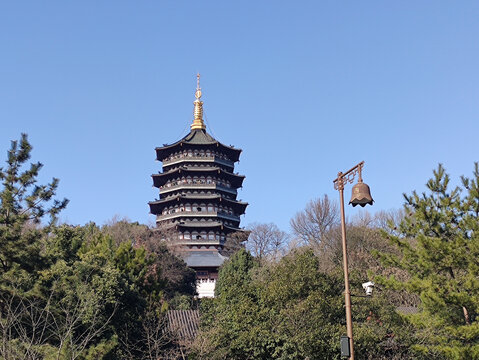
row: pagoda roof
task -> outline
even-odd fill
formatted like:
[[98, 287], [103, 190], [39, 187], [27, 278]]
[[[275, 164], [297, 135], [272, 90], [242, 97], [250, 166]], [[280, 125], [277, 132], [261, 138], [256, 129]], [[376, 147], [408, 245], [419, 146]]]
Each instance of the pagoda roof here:
[[190, 201], [206, 201], [210, 200], [223, 203], [239, 208], [244, 212], [249, 203], [226, 198], [221, 196], [217, 194], [207, 195], [197, 195], [199, 194], [191, 195], [181, 195], [173, 196], [155, 201], [149, 202], [151, 213], [156, 214], [161, 212], [164, 207], [181, 200]]
[[189, 267], [220, 267], [227, 258], [219, 253], [218, 251], [188, 251], [184, 258], [184, 260]]
[[232, 185], [236, 187], [241, 187], [245, 176], [228, 172], [218, 167], [193, 167], [183, 166], [173, 170], [157, 174], [152, 175], [155, 188], [163, 185], [167, 182], [170, 177], [181, 173], [190, 174], [194, 174], [194, 173], [203, 175], [208, 173], [212, 174], [214, 173], [221, 174], [221, 176], [231, 181]]
[[221, 222], [213, 221], [184, 221], [184, 222], [176, 224], [178, 227], [185, 228], [217, 228], [222, 228], [234, 231], [241, 231], [241, 229], [233, 227], [226, 225]]
[[193, 148], [202, 147], [206, 148], [211, 147], [217, 147], [221, 151], [228, 155], [233, 162], [238, 161], [242, 150], [234, 148], [233, 146], [228, 146], [221, 143], [215, 139], [203, 129], [193, 129], [187, 135], [178, 141], [170, 145], [166, 144], [162, 147], [158, 147], [155, 149], [157, 154], [157, 160], [161, 161], [169, 155], [184, 146], [187, 148]]

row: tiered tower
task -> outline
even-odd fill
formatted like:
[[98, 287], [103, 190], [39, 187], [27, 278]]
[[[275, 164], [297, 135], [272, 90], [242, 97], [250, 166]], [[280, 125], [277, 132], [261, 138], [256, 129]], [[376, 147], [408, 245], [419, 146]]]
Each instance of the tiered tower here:
[[163, 163], [163, 172], [152, 175], [154, 186], [160, 190], [160, 199], [149, 203], [151, 213], [155, 215], [158, 227], [171, 230], [176, 244], [182, 247], [187, 265], [195, 270], [197, 275], [198, 289], [199, 296], [213, 296], [218, 270], [225, 258], [221, 253], [227, 238], [234, 232], [240, 231], [240, 215], [244, 214], [248, 204], [237, 200], [237, 189], [241, 187], [245, 177], [234, 172], [234, 163], [239, 161], [241, 150], [230, 146], [223, 145], [206, 132], [206, 127], [203, 120], [203, 102], [198, 73], [194, 105], [194, 117], [190, 133], [176, 143], [156, 148], [157, 159]]

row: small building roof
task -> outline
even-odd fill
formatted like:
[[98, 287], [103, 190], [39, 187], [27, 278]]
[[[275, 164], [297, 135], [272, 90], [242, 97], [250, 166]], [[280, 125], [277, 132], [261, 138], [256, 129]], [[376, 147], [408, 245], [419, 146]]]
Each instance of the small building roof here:
[[404, 306], [399, 306], [396, 308], [397, 312], [398, 312], [405, 315], [416, 314], [420, 311], [418, 307], [414, 306], [408, 306], [402, 305]]
[[199, 322], [199, 310], [167, 310], [167, 330], [173, 335], [179, 339], [186, 340], [194, 340], [198, 332]]

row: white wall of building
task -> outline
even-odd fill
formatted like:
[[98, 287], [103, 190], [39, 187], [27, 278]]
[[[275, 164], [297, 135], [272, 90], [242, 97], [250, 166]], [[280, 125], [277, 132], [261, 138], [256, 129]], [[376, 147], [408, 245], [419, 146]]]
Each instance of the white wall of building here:
[[207, 297], [210, 298], [214, 297], [214, 292], [216, 283], [216, 279], [199, 279], [197, 280], [196, 289], [199, 298]]

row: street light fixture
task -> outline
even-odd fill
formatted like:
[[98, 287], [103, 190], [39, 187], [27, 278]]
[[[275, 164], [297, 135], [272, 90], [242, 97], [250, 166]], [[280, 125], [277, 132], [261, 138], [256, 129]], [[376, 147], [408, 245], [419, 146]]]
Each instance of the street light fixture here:
[[[351, 199], [349, 203], [353, 206], [359, 205], [363, 207], [367, 204], [372, 205], [374, 201], [371, 196], [369, 186], [362, 181], [362, 169], [364, 165], [364, 160], [349, 170], [344, 173], [339, 172], [337, 177], [334, 181], [334, 188], [339, 191], [340, 197], [341, 221], [342, 244], [343, 256], [343, 267], [345, 283], [345, 304], [346, 314], [347, 336], [349, 344], [349, 353], [344, 354], [353, 360], [354, 360], [354, 349], [351, 307], [351, 295], [349, 287], [348, 263], [347, 254], [346, 233], [345, 222], [344, 199], [344, 185], [348, 183], [352, 184], [357, 173], [358, 175], [358, 183], [353, 186]], [[342, 349], [344, 342], [342, 339]]]

